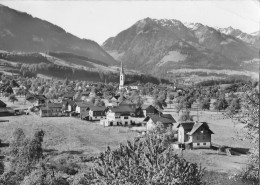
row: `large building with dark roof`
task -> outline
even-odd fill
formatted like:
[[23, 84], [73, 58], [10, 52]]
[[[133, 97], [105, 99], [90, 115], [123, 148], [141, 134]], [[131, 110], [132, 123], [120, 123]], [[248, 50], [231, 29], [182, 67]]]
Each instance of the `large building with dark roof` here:
[[177, 127], [178, 129], [178, 141], [179, 143], [188, 144], [193, 148], [210, 148], [211, 146], [211, 135], [214, 134], [210, 129], [207, 123], [205, 122], [195, 122], [192, 121], [188, 122], [180, 122]]

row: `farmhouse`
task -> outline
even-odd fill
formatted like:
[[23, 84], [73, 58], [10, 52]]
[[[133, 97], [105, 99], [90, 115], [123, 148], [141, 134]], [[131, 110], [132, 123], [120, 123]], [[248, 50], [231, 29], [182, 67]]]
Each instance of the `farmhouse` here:
[[72, 100], [62, 100], [63, 108], [64, 111], [66, 112], [70, 112], [75, 111], [75, 107], [73, 105], [76, 103]]
[[210, 148], [211, 146], [211, 134], [214, 134], [210, 129], [207, 123], [205, 122], [182, 122], [177, 125], [178, 130], [178, 142], [184, 144], [190, 145], [193, 148]]
[[168, 127], [172, 128], [173, 124], [177, 122], [175, 120], [170, 114], [164, 114], [160, 113], [158, 114], [151, 114], [147, 116], [144, 120], [145, 123], [146, 121], [146, 130], [149, 131], [153, 130], [160, 122], [164, 127], [164, 128], [168, 128]]
[[106, 107], [104, 106], [90, 106], [89, 109], [89, 115], [87, 119], [90, 120], [98, 120], [106, 118], [106, 112], [105, 114]]
[[64, 116], [65, 114], [63, 112], [63, 104], [61, 103], [47, 103], [46, 105], [40, 108], [40, 112], [39, 112], [41, 117], [55, 117]]
[[141, 106], [141, 109], [143, 113], [144, 117], [146, 117], [151, 114], [158, 114], [159, 112], [154, 106], [150, 105], [145, 105], [145, 104]]
[[79, 114], [85, 115], [86, 111], [88, 111], [88, 108], [93, 104], [86, 102], [75, 102], [75, 106], [74, 104], [75, 108], [75, 112]]
[[129, 125], [132, 123], [131, 116], [135, 116], [135, 108], [131, 105], [127, 105], [128, 104], [124, 105], [120, 105], [117, 107], [109, 107], [107, 112], [106, 119], [102, 120], [101, 119], [101, 124], [105, 126], [123, 125]]

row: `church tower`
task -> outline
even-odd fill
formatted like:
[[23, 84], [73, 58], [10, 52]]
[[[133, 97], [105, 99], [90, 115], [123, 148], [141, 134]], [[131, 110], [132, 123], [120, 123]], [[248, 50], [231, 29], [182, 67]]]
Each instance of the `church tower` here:
[[123, 65], [121, 61], [120, 77], [119, 87], [119, 91], [120, 90], [124, 88], [125, 78], [124, 70], [123, 69]]

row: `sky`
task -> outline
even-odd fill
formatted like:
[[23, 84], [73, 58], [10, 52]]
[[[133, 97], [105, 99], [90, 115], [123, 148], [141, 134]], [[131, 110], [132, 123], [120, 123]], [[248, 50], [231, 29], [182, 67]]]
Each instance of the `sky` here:
[[176, 19], [182, 22], [190, 22], [201, 23], [209, 26], [222, 28], [231, 26], [247, 33], [252, 33], [260, 30], [260, 4], [259, 0], [224, 0], [214, 1], [210, 0], [192, 1], [182, 1], [178, 0], [174, 1], [153, 1], [149, 0], [143, 1], [99, 1], [49, 1], [30, 1], [26, 0], [20, 1], [12, 1], [0, 0], [0, 3], [14, 9], [30, 14], [34, 17], [37, 17], [48, 21], [61, 27], [67, 31], [81, 38], [91, 39], [101, 44], [110, 37], [115, 36], [120, 32], [128, 28], [138, 21], [148, 17], [158, 19]]

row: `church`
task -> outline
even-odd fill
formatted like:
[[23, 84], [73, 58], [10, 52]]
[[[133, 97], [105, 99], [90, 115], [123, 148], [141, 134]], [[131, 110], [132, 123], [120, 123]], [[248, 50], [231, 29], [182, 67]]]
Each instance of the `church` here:
[[119, 89], [120, 90], [126, 88], [124, 87], [125, 81], [125, 76], [123, 68], [123, 65], [121, 61], [120, 75]]
[[125, 76], [125, 75], [122, 62], [121, 63], [120, 74], [119, 89], [119, 90], [126, 89], [136, 90], [140, 90], [142, 87], [138, 82], [128, 83], [124, 80], [126, 79]]

